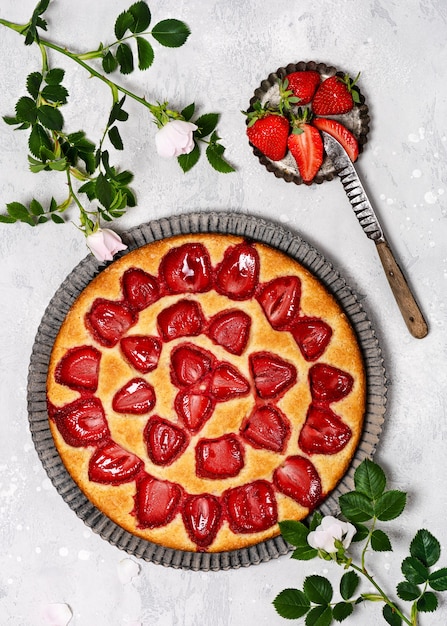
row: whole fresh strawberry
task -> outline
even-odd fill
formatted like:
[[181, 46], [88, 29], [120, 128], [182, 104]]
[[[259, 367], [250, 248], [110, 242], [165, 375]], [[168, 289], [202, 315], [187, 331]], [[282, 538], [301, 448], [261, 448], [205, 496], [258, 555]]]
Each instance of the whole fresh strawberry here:
[[359, 73], [354, 81], [346, 74], [343, 78], [337, 75], [332, 76], [323, 81], [317, 90], [312, 101], [312, 110], [315, 115], [334, 115], [346, 113], [352, 110], [354, 104], [359, 102], [359, 95], [355, 85], [360, 75]]
[[300, 174], [304, 182], [310, 184], [323, 163], [323, 142], [319, 130], [309, 123], [310, 117], [308, 109], [303, 111], [299, 111], [299, 115], [294, 119], [292, 132], [289, 136], [288, 143], [288, 147], [296, 162]]
[[305, 105], [310, 103], [318, 86], [320, 85], [321, 79], [319, 72], [312, 70], [304, 70], [290, 73], [285, 78], [284, 83], [287, 83], [287, 87], [299, 101], [299, 105]]
[[246, 114], [249, 121], [246, 132], [250, 143], [261, 151], [265, 156], [274, 161], [278, 161], [284, 158], [287, 150], [287, 141], [290, 130], [290, 125], [288, 120], [281, 113], [262, 106], [258, 101], [253, 107], [253, 111]]

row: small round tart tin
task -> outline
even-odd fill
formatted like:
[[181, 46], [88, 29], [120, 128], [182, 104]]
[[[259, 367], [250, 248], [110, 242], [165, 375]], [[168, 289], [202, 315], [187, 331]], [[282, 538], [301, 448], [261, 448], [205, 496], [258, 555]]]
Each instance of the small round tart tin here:
[[[324, 63], [308, 62], [301, 61], [296, 64], [292, 63], [284, 67], [279, 68], [265, 79], [255, 91], [253, 96], [250, 100], [249, 112], [253, 110], [254, 103], [260, 101], [262, 105], [268, 102], [273, 108], [279, 107], [279, 89], [278, 82], [283, 80], [287, 75], [297, 71], [317, 71], [323, 80], [335, 75], [343, 78], [346, 73]], [[360, 102], [354, 104], [352, 111], [340, 115], [324, 116], [338, 121], [348, 128], [357, 139], [360, 154], [367, 141], [370, 120], [368, 107], [365, 102], [365, 98], [356, 84], [356, 89], [358, 93]], [[282, 161], [272, 161], [256, 148], [252, 146], [254, 154], [265, 168], [277, 177], [296, 184], [304, 184], [293, 156], [288, 152]], [[336, 173], [331, 160], [325, 155], [322, 165], [312, 182], [318, 184], [334, 179]]]
[[[66, 315], [81, 292], [102, 269], [92, 255], [88, 255], [64, 280], [48, 305], [37, 332], [30, 361], [28, 381], [28, 412], [30, 429], [36, 450], [44, 468], [59, 494], [85, 524], [107, 541], [137, 558], [175, 568], [206, 571], [226, 570], [264, 562], [288, 553], [291, 547], [279, 536], [247, 548], [224, 552], [190, 552], [171, 549], [140, 538], [126, 531], [108, 518], [89, 501], [70, 476], [57, 451], [50, 430], [46, 402], [46, 378], [53, 344]], [[362, 436], [349, 469], [339, 484], [318, 509], [325, 515], [338, 513], [338, 496], [354, 488], [353, 474], [360, 461], [372, 457], [379, 441], [386, 410], [387, 385], [381, 349], [371, 324], [356, 295], [337, 271], [321, 254], [298, 235], [263, 219], [236, 213], [216, 212], [184, 214], [149, 222], [133, 229], [122, 237], [130, 251], [155, 241], [181, 234], [202, 233], [217, 233], [237, 235], [266, 244], [281, 251], [296, 260], [313, 273], [334, 296], [348, 317], [355, 331], [364, 359], [367, 383], [366, 411]]]

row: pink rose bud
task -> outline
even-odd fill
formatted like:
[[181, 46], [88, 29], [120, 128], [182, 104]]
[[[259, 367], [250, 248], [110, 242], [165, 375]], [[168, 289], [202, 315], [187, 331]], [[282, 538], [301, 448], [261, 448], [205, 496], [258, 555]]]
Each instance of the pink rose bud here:
[[157, 151], [159, 155], [165, 158], [177, 157], [177, 156], [190, 153], [194, 147], [194, 142], [193, 133], [198, 127], [192, 123], [180, 120], [174, 120], [169, 122], [158, 130], [155, 136], [155, 142]]
[[127, 245], [123, 244], [121, 238], [113, 231], [109, 229], [102, 229], [100, 228], [93, 233], [87, 236], [86, 241], [88, 247], [98, 261], [102, 262], [113, 260], [113, 256], [118, 252], [127, 249]]

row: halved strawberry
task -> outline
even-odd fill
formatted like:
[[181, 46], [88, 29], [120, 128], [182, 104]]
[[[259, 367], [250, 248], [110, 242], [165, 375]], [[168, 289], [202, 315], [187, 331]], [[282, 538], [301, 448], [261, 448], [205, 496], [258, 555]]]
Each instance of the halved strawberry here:
[[239, 440], [234, 434], [230, 433], [214, 439], [202, 439], [198, 441], [195, 452], [196, 462], [196, 472], [198, 476], [202, 478], [217, 479], [232, 477], [238, 475], [244, 465], [244, 449]]
[[226, 250], [223, 258], [216, 268], [216, 290], [231, 299], [236, 300], [244, 300], [252, 297], [258, 284], [260, 263], [258, 253], [255, 247], [247, 242], [244, 242], [230, 247]]
[[265, 531], [272, 526], [277, 523], [278, 514], [277, 507], [276, 498], [271, 484], [264, 480], [257, 480], [228, 490], [223, 494], [224, 502], [226, 507], [230, 529], [236, 533], [249, 533]]
[[299, 312], [301, 292], [301, 282], [299, 278], [295, 276], [281, 276], [270, 281], [263, 285], [257, 297], [267, 319], [275, 330], [282, 330], [288, 328], [293, 322]]
[[265, 156], [274, 161], [278, 161], [284, 158], [287, 148], [287, 140], [290, 129], [290, 124], [287, 118], [277, 111], [272, 111], [268, 106], [264, 106], [258, 101], [253, 106], [253, 111], [246, 113], [248, 121], [246, 132], [248, 138], [251, 144], [260, 150]]
[[358, 158], [359, 150], [358, 142], [354, 134], [350, 131], [342, 124], [334, 119], [316, 117], [313, 121], [314, 126], [321, 131], [325, 131], [339, 141], [346, 151], [350, 159], [354, 162]]
[[286, 416], [276, 407], [268, 405], [263, 405], [255, 408], [241, 426], [240, 433], [243, 438], [256, 448], [265, 449], [280, 453], [284, 452], [287, 440], [290, 434], [290, 424]]
[[172, 350], [171, 355], [171, 380], [174, 385], [178, 387], [183, 387], [192, 385], [202, 379], [211, 369], [214, 359], [213, 355], [209, 352], [192, 344], [186, 343], [179, 345]]
[[350, 427], [346, 424], [334, 413], [328, 408], [314, 406], [310, 405], [306, 418], [306, 421], [300, 432], [298, 443], [301, 449], [307, 454], [335, 454], [344, 448], [349, 441], [352, 435]]
[[285, 86], [288, 89], [293, 93], [295, 97], [299, 98], [298, 105], [304, 105], [310, 103], [318, 86], [320, 85], [321, 79], [320, 72], [313, 70], [302, 70], [293, 72], [286, 75], [284, 82], [288, 81]]
[[330, 77], [323, 81], [316, 92], [312, 102], [312, 107], [314, 115], [332, 115], [343, 114], [351, 111], [355, 104], [360, 101], [358, 90], [354, 87], [360, 75], [359, 73], [354, 81], [347, 74], [343, 77], [336, 75]]
[[129, 329], [137, 320], [137, 314], [129, 308], [127, 304], [123, 302], [112, 301], [104, 299], [96, 299], [93, 303], [91, 309], [86, 315], [86, 326], [100, 344], [106, 347], [114, 347], [122, 337], [126, 334]]
[[277, 489], [303, 506], [312, 509], [318, 504], [322, 496], [322, 487], [320, 477], [316, 469], [310, 460], [299, 455], [287, 457], [284, 461], [275, 471], [273, 477], [274, 483]]
[[184, 524], [192, 541], [201, 548], [207, 548], [214, 540], [221, 525], [221, 506], [217, 497], [207, 493], [188, 496], [184, 504], [182, 513]]
[[321, 363], [317, 363], [309, 369], [309, 378], [311, 394], [313, 400], [319, 402], [327, 403], [336, 402], [344, 398], [351, 392], [354, 381], [352, 376], [346, 372], [327, 364]]
[[134, 378], [126, 383], [123, 387], [116, 392], [112, 401], [112, 406], [113, 410], [119, 413], [140, 415], [149, 412], [155, 406], [156, 398], [153, 386], [145, 380], [141, 378]]
[[49, 412], [50, 418], [53, 419], [65, 442], [74, 447], [79, 447], [92, 445], [96, 445], [100, 442], [109, 438], [110, 434], [104, 410], [101, 401], [96, 397], [92, 396], [78, 399], [60, 408], [52, 408]]
[[185, 432], [179, 427], [168, 420], [158, 416], [152, 416], [148, 421], [144, 430], [143, 436], [147, 447], [148, 454], [153, 463], [157, 465], [169, 465], [184, 452], [188, 444], [188, 439]]
[[323, 162], [323, 141], [318, 129], [313, 126], [309, 123], [309, 114], [307, 108], [294, 120], [293, 129], [288, 140], [288, 147], [292, 155], [295, 160], [300, 174], [304, 183], [309, 184], [312, 182]]
[[158, 337], [146, 335], [131, 335], [121, 339], [120, 346], [125, 357], [132, 367], [142, 373], [147, 373], [153, 370], [157, 367], [162, 347], [162, 343]]
[[176, 396], [174, 404], [178, 416], [188, 430], [194, 434], [200, 431], [203, 426], [213, 413], [215, 406], [215, 401], [208, 396], [190, 391], [180, 391]]
[[208, 251], [204, 245], [199, 243], [187, 243], [181, 246], [173, 248], [162, 258], [160, 265], [160, 274], [168, 289], [171, 293], [200, 292], [208, 291], [212, 285], [212, 269], [210, 257]]
[[160, 296], [159, 286], [156, 278], [139, 268], [130, 268], [123, 273], [122, 286], [124, 296], [127, 301], [136, 311], [140, 311], [146, 308], [155, 302]]
[[222, 361], [213, 371], [211, 377], [210, 394], [219, 402], [224, 402], [242, 395], [246, 395], [250, 390], [250, 384], [234, 365]]
[[67, 386], [72, 389], [80, 391], [84, 391], [95, 392], [98, 386], [100, 359], [101, 361], [101, 353], [95, 347], [86, 345], [70, 349], [66, 352], [57, 365], [55, 371], [55, 379], [57, 383]]
[[144, 467], [144, 463], [139, 457], [123, 448], [112, 440], [97, 448], [90, 460], [88, 470], [89, 481], [105, 484], [117, 485], [134, 480], [137, 475]]
[[215, 315], [211, 319], [207, 331], [207, 335], [214, 343], [222, 346], [230, 353], [240, 356], [246, 348], [248, 342], [251, 324], [251, 317], [243, 311], [238, 309], [230, 309], [221, 312]]
[[157, 318], [157, 323], [160, 334], [163, 340], [167, 342], [180, 337], [189, 336], [196, 336], [201, 333], [205, 322], [202, 310], [198, 302], [192, 300], [182, 299], [160, 312]]
[[325, 351], [329, 343], [332, 336], [332, 330], [330, 326], [320, 318], [303, 317], [298, 319], [291, 329], [292, 334], [304, 358], [308, 361], [312, 361], [318, 359]]
[[297, 372], [296, 368], [293, 364], [286, 361], [277, 355], [266, 351], [260, 351], [262, 352], [252, 353], [249, 358], [250, 367], [256, 391], [259, 397], [263, 399], [268, 399], [277, 398], [283, 394], [294, 385], [297, 379]]
[[138, 521], [138, 527], [142, 529], [162, 527], [170, 523], [178, 511], [178, 507], [182, 497], [182, 489], [178, 484], [158, 479], [150, 475], [146, 474], [142, 479], [137, 481], [137, 488], [135, 498], [135, 506], [134, 513]]

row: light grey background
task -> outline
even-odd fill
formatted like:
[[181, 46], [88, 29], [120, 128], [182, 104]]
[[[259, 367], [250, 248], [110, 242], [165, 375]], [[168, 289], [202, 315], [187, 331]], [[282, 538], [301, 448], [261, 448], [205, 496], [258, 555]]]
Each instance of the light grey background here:
[[[444, 552], [440, 565], [447, 566], [446, 491], [447, 269], [447, 129], [447, 55], [446, 48], [447, 6], [444, 0], [397, 1], [373, 0], [274, 2], [227, 0], [196, 1], [152, 0], [153, 24], [169, 16], [184, 20], [193, 32], [184, 48], [170, 50], [157, 46], [154, 65], [147, 72], [116, 79], [152, 102], [166, 100], [179, 109], [195, 100], [198, 112], [220, 112], [219, 132], [237, 172], [229, 175], [216, 174], [204, 159], [185, 176], [175, 161], [160, 160], [154, 149], [155, 127], [145, 109], [128, 99], [129, 120], [121, 129], [126, 151], [113, 154], [112, 162], [134, 172], [138, 205], [114, 225], [119, 232], [150, 219], [199, 210], [232, 210], [271, 219], [300, 234], [332, 261], [361, 298], [381, 343], [390, 384], [386, 424], [376, 457], [386, 470], [390, 487], [409, 492], [405, 515], [388, 525], [395, 552], [372, 555], [368, 561], [379, 583], [390, 592], [401, 579], [400, 564], [416, 531], [424, 526], [439, 538]], [[322, 561], [297, 562], [285, 557], [245, 569], [214, 573], [177, 571], [141, 561], [139, 576], [125, 583], [120, 576], [127, 555], [90, 532], [59, 496], [47, 478], [34, 449], [28, 427], [26, 401], [27, 371], [35, 334], [46, 307], [62, 280], [87, 253], [83, 237], [73, 225], [58, 226], [50, 224], [33, 229], [26, 225], [0, 225], [1, 268], [0, 347], [1, 421], [0, 452], [0, 624], [11, 626], [47, 624], [44, 614], [49, 602], [68, 603], [74, 615], [70, 623], [77, 626], [201, 626], [278, 625], [287, 623], [276, 614], [270, 602], [282, 588], [301, 585], [306, 574], [327, 574], [336, 586], [342, 572]], [[303, 60], [322, 61], [355, 75], [361, 70], [360, 86], [370, 108], [372, 121], [368, 144], [357, 164], [393, 247], [429, 322], [430, 333], [423, 341], [410, 337], [392, 296], [373, 244], [364, 237], [338, 180], [308, 187], [284, 183], [260, 166], [245, 138], [245, 121], [242, 112], [261, 80], [278, 67]], [[122, 0], [54, 0], [47, 14], [50, 38], [82, 52], [112, 40], [115, 17], [131, 4]], [[0, 123], [0, 206], [12, 201], [29, 202], [33, 196], [46, 204], [53, 194], [59, 202], [66, 196], [64, 175], [29, 173], [26, 160], [27, 135]], [[100, 138], [110, 107], [109, 89], [69, 61], [51, 53], [50, 64], [65, 68], [71, 104], [63, 108], [67, 130], [84, 129], [94, 142]], [[0, 115], [13, 115], [15, 101], [25, 93], [25, 75], [41, 68], [38, 47], [25, 47], [19, 35], [0, 26]], [[0, 0], [0, 16], [20, 23], [29, 20], [34, 1]], [[380, 605], [361, 606], [347, 624], [383, 624]], [[447, 622], [447, 602], [435, 614], [422, 616], [421, 626], [441, 626]], [[69, 219], [78, 220], [74, 209]]]

